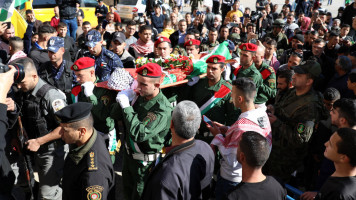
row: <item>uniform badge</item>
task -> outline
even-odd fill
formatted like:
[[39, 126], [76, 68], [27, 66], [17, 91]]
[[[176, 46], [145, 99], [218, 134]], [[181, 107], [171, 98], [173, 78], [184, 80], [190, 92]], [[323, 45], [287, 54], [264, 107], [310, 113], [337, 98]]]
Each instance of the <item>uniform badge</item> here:
[[88, 35], [88, 40], [91, 41], [93, 37], [93, 35]]
[[214, 63], [216, 64], [218, 62], [218, 58], [215, 57], [213, 60]]
[[101, 100], [106, 107], [108, 105], [110, 101], [110, 97], [106, 95], [104, 96], [103, 97], [102, 95]]
[[148, 75], [146, 74], [148, 73], [146, 68], [142, 70], [142, 75], [144, 76]]
[[297, 126], [297, 131], [299, 134], [303, 133], [305, 129], [305, 125], [301, 123], [300, 122]]
[[189, 41], [189, 44], [192, 45], [193, 43], [193, 41]]
[[78, 66], [77, 65], [73, 65], [73, 68], [76, 72], [78, 70]]
[[160, 41], [163, 42], [164, 40], [163, 36], [162, 38], [161, 36]]
[[88, 192], [87, 197], [88, 200], [101, 200], [102, 198], [102, 192], [104, 188], [103, 187], [98, 185], [94, 185], [94, 186], [87, 187], [86, 190]]
[[59, 111], [60, 110], [65, 107], [65, 102], [61, 99], [57, 99], [52, 102], [52, 107], [55, 112]]
[[276, 89], [276, 80], [274, 79], [270, 79], [268, 80], [269, 86], [269, 87], [274, 89], [275, 87]]
[[94, 152], [90, 152], [89, 155], [90, 159], [89, 163], [89, 167], [88, 169], [89, 171], [93, 171], [98, 169], [96, 165], [96, 159], [95, 154]]
[[51, 46], [54, 45], [55, 41], [54, 39], [51, 39], [49, 43], [50, 43]]
[[145, 126], [149, 125], [152, 121], [156, 120], [157, 116], [152, 112], [148, 112], [147, 116], [143, 119], [143, 123]]
[[242, 50], [246, 51], [246, 46], [243, 46]]

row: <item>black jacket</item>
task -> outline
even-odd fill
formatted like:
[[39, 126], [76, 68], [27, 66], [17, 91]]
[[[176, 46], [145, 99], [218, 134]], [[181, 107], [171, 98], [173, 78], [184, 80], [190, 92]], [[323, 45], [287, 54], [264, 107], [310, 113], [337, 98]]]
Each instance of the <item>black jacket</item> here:
[[214, 153], [208, 144], [199, 140], [194, 140], [175, 147], [170, 151], [167, 154], [157, 166], [153, 168], [147, 179], [141, 199], [145, 200], [148, 199], [157, 200], [162, 199], [166, 200], [173, 199], [209, 199], [210, 195], [210, 181], [211, 183], [214, 167]]
[[80, 4], [80, 1], [78, 0], [56, 0], [56, 2], [59, 7], [60, 17], [64, 19], [71, 19], [75, 18], [77, 14], [76, 11], [76, 3]]
[[172, 34], [171, 34], [169, 38], [171, 42], [173, 48], [174, 47], [177, 45], [178, 45], [179, 37], [179, 31], [178, 30], [176, 31]]
[[33, 60], [37, 70], [40, 66], [44, 63], [48, 61], [50, 61], [48, 54], [48, 50], [46, 49], [39, 49], [35, 44], [31, 49], [28, 55], [28, 57], [29, 57]]

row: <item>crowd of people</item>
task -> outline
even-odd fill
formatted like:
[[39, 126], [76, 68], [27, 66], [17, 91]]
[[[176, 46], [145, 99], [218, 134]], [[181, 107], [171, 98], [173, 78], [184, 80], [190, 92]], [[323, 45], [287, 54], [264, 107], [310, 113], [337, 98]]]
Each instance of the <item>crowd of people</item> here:
[[[295, 7], [287, 0], [278, 13], [278, 5], [269, 0], [257, 0], [255, 11], [242, 5], [240, 0], [213, 1], [213, 7], [204, 7], [205, 12], [193, 7], [191, 13], [182, 14], [180, 1], [176, 1], [172, 10], [154, 1], [148, 1], [145, 14], [133, 13], [133, 19], [124, 24], [113, 6], [107, 7], [99, 0], [95, 12], [99, 24], [94, 29], [75, 0], [58, 0], [52, 20], [43, 22], [36, 19], [32, 10], [26, 10], [27, 30], [23, 37], [15, 36], [14, 26], [10, 23], [0, 24], [0, 129], [0, 199], [116, 199], [120, 192], [125, 200], [154, 199], [287, 199], [286, 183], [303, 191], [299, 198], [303, 200], [320, 199], [356, 199], [356, 69], [356, 3], [352, 3], [338, 9], [338, 13], [327, 12], [318, 1], [298, 0]], [[189, 78], [187, 83], [161, 89], [164, 70], [157, 62], [138, 63], [138, 59], [167, 60], [179, 55], [188, 57], [193, 63], [206, 62], [206, 74]], [[119, 161], [122, 166], [122, 182], [117, 182], [114, 167]], [[229, 56], [213, 53], [223, 45], [228, 51]], [[129, 85], [124, 89], [110, 89], [101, 83], [109, 85]], [[135, 70], [136, 80], [126, 74], [125, 69]], [[38, 183], [34, 179], [33, 172], [38, 173]], [[120, 152], [122, 159], [117, 159]]]

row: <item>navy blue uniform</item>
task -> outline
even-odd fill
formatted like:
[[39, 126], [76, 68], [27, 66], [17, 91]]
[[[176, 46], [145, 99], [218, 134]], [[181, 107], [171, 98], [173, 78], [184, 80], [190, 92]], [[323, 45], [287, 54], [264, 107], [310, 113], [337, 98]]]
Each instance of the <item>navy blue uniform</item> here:
[[123, 68], [123, 64], [122, 64], [121, 60], [118, 55], [110, 51], [103, 47], [102, 50], [101, 54], [97, 57], [92, 55], [91, 57], [95, 59], [95, 73], [97, 77], [98, 77], [100, 81], [107, 81], [109, 78], [112, 72], [118, 67]]

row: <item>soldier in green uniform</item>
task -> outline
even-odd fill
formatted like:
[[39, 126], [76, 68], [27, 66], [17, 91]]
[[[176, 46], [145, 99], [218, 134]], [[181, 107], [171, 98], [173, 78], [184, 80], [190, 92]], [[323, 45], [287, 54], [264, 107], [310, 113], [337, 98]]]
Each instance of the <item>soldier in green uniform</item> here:
[[290, 179], [292, 173], [303, 166], [304, 159], [307, 153], [307, 148], [309, 140], [314, 130], [316, 124], [321, 120], [327, 118], [327, 112], [323, 104], [322, 96], [315, 91], [312, 87], [314, 80], [320, 75], [321, 71], [320, 64], [314, 61], [309, 60], [301, 63], [301, 65], [294, 67], [295, 74], [293, 75], [292, 82], [294, 88], [289, 90], [281, 101], [275, 105], [274, 109], [270, 109], [269, 117], [272, 128], [272, 150], [269, 159], [264, 168], [264, 169], [267, 174], [279, 177], [286, 181]]
[[125, 136], [123, 162], [123, 186], [125, 199], [130, 200], [135, 200], [140, 199], [144, 186], [144, 180], [147, 176], [149, 167], [160, 157], [160, 153], [165, 143], [168, 142], [171, 136], [169, 133], [171, 118], [172, 107], [167, 99], [159, 89], [162, 72], [161, 68], [158, 64], [152, 63], [148, 63], [137, 69], [136, 71], [138, 75], [137, 80], [138, 84], [137, 89], [139, 96], [137, 96], [135, 91], [131, 89], [122, 91], [117, 95], [116, 100], [122, 109], [122, 114], [121, 119], [126, 127]]
[[287, 37], [282, 31], [285, 24], [285, 23], [283, 19], [277, 19], [272, 23], [273, 30], [265, 35], [264, 38], [269, 37], [273, 39], [277, 42], [277, 57], [281, 56], [284, 52], [286, 50], [289, 48], [288, 45], [288, 39]]
[[255, 82], [257, 95], [255, 99], [255, 104], [262, 104], [266, 102], [262, 99], [264, 99], [262, 96], [262, 91], [261, 86], [263, 85], [263, 81], [261, 73], [257, 70], [253, 61], [253, 59], [256, 55], [257, 45], [250, 43], [245, 43], [239, 46], [241, 50], [240, 55], [240, 67], [235, 69], [232, 73], [232, 78], [230, 79], [234, 80], [238, 78], [243, 77], [249, 78]]
[[263, 83], [260, 88], [260, 92], [259, 99], [255, 100], [261, 102], [266, 102], [270, 99], [271, 99], [275, 97], [277, 92], [276, 85], [276, 75], [274, 69], [265, 63], [263, 62], [265, 51], [264, 47], [259, 45], [256, 52], [256, 56], [254, 58], [254, 63], [256, 67], [261, 74], [262, 75]]
[[116, 92], [115, 91], [95, 86], [98, 80], [95, 73], [95, 60], [91, 58], [87, 57], [82, 57], [73, 64], [71, 68], [74, 72], [77, 78], [77, 82], [80, 84], [72, 88], [71, 101], [72, 103], [81, 102], [88, 102], [93, 104], [92, 113], [94, 120], [94, 127], [97, 131], [103, 135], [107, 143], [108, 148], [113, 164], [115, 160], [115, 151], [117, 142], [116, 137], [115, 121], [111, 116], [114, 109], [113, 109], [115, 101]]
[[[181, 95], [178, 94], [179, 101], [184, 100], [190, 100], [196, 103], [200, 108], [201, 114], [206, 116], [213, 121], [229, 126], [233, 124], [237, 119], [240, 113], [234, 106], [231, 101], [231, 94], [232, 86], [230, 81], [227, 81], [222, 78], [222, 74], [224, 70], [225, 64], [225, 57], [218, 55], [213, 55], [207, 59], [207, 77], [198, 81], [196, 84], [189, 83], [190, 86], [186, 86], [182, 91]], [[196, 138], [210, 143], [214, 136], [209, 134], [209, 129], [207, 128], [205, 123], [202, 123], [199, 130], [199, 134], [196, 135]]]

